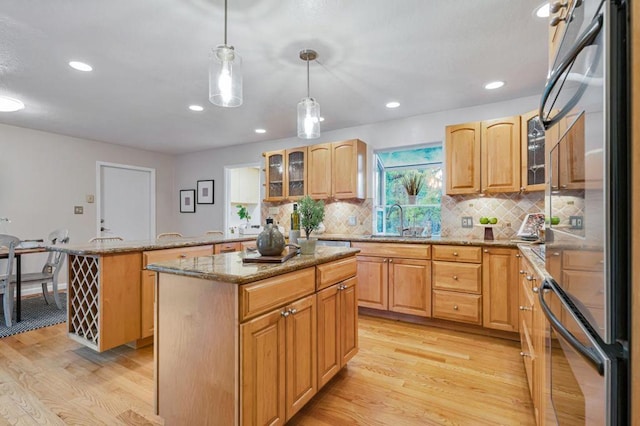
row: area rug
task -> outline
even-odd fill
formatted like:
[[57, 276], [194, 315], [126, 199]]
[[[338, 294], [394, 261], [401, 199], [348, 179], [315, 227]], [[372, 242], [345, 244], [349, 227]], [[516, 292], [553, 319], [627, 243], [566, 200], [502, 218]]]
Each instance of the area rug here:
[[38, 296], [23, 298], [21, 306], [21, 321], [17, 323], [14, 322], [11, 327], [7, 327], [4, 320], [4, 314], [0, 303], [0, 338], [61, 323], [66, 322], [67, 313], [66, 308], [66, 293], [59, 293], [65, 309], [58, 309], [53, 300], [53, 295], [48, 296], [51, 304], [47, 305], [42, 294]]

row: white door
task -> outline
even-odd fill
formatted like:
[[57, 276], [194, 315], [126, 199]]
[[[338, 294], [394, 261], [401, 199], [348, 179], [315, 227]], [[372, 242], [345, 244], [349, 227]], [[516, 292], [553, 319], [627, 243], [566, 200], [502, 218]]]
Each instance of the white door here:
[[97, 187], [98, 199], [97, 236], [119, 236], [127, 240], [146, 240], [155, 238], [155, 169], [99, 162], [97, 162]]

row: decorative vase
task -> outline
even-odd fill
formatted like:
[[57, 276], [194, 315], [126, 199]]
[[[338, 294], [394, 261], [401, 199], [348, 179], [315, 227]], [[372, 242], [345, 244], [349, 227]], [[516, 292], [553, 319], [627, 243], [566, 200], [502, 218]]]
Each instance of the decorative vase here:
[[300, 254], [305, 255], [311, 255], [315, 253], [317, 238], [302, 238], [298, 240], [298, 244], [300, 247]]
[[414, 195], [408, 195], [409, 204], [415, 204], [416, 202], [416, 197], [418, 196]]
[[285, 246], [285, 240], [284, 235], [280, 232], [278, 228], [273, 225], [273, 219], [267, 217], [265, 229], [258, 235], [256, 242], [257, 248], [260, 254], [264, 256], [277, 256], [281, 254]]

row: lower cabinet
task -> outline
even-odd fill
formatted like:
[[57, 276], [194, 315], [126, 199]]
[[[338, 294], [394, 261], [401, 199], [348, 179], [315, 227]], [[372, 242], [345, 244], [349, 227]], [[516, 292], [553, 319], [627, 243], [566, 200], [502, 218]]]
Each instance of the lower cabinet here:
[[424, 317], [431, 317], [431, 275], [430, 246], [419, 244], [387, 244], [354, 242], [351, 246], [362, 250], [357, 257], [358, 293], [358, 305], [363, 307], [396, 312]]
[[518, 261], [521, 255], [517, 249], [488, 247], [483, 249], [483, 327], [512, 332], [518, 331]]
[[317, 295], [318, 313], [318, 321], [317, 325], [318, 335], [318, 386], [322, 387], [358, 352], [357, 307], [356, 277], [354, 277], [320, 291]]
[[243, 374], [242, 399], [243, 424], [267, 425], [283, 424], [288, 420], [317, 393], [317, 368], [316, 299], [315, 295], [311, 295], [240, 325], [242, 356], [242, 370]]

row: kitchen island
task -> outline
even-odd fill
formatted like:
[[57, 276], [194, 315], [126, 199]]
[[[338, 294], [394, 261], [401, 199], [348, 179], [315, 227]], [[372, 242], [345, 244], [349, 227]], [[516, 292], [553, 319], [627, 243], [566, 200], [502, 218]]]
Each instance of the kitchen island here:
[[356, 249], [336, 247], [318, 247], [314, 255], [296, 256], [281, 264], [243, 264], [243, 253], [230, 253], [147, 265], [147, 269], [158, 272], [155, 311], [156, 319], [155, 344], [155, 412], [165, 419], [166, 424], [222, 424], [227, 425], [284, 424], [303, 406], [357, 353], [357, 306]]

